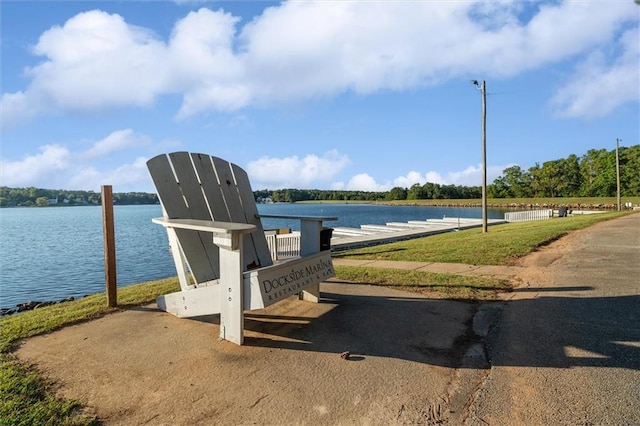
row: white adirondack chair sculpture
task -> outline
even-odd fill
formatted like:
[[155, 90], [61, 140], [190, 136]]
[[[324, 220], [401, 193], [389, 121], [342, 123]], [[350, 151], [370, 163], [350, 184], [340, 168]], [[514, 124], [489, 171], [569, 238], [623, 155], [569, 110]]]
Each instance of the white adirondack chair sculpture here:
[[[334, 217], [275, 215], [259, 215], [253, 193], [246, 172], [236, 165], [216, 157], [198, 153], [177, 152], [156, 156], [148, 161], [147, 165], [162, 204], [164, 217], [151, 219], [167, 229], [170, 248], [176, 265], [181, 288], [179, 292], [157, 297], [158, 308], [180, 317], [190, 317], [214, 314], [220, 314], [220, 338], [241, 345], [244, 340], [244, 310], [261, 309], [295, 294], [301, 299], [318, 302], [319, 298], [319, 283], [333, 276], [334, 272], [330, 251], [320, 251], [320, 237], [324, 221], [338, 219]], [[273, 263], [261, 222], [260, 217], [300, 219], [300, 257]]]

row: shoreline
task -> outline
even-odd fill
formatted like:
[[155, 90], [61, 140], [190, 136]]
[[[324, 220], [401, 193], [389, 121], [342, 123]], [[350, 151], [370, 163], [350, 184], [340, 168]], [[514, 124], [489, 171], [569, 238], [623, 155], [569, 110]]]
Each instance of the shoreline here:
[[0, 318], [45, 307], [57, 304], [74, 301], [89, 296], [85, 295], [80, 297], [69, 296], [63, 299], [56, 301], [29, 301], [17, 304], [12, 308], [5, 307], [0, 309]]

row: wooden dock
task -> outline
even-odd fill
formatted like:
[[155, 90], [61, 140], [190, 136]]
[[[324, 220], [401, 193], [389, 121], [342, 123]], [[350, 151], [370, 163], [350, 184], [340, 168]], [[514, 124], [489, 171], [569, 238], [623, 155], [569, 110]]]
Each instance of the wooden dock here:
[[[482, 219], [462, 218], [444, 218], [442, 219], [428, 219], [424, 221], [392, 222], [382, 225], [361, 225], [360, 228], [338, 227], [333, 228], [333, 233], [331, 241], [331, 251], [339, 251], [404, 240], [466, 229], [482, 227]], [[488, 219], [488, 225], [507, 223], [502, 219]]]

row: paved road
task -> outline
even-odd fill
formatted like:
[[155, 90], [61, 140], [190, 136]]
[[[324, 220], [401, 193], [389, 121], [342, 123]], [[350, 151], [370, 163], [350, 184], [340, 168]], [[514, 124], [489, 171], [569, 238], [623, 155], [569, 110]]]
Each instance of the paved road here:
[[515, 292], [512, 299], [504, 303], [504, 311], [487, 339], [487, 347], [491, 368], [477, 390], [468, 399], [465, 424], [478, 425], [565, 425], [640, 425], [640, 213], [599, 224], [583, 232], [578, 232], [529, 257], [521, 276], [526, 286]]

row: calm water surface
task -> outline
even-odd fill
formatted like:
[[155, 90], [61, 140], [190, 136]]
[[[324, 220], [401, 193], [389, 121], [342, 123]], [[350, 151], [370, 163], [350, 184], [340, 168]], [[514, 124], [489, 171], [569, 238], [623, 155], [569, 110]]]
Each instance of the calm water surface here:
[[[104, 291], [104, 255], [102, 227], [102, 208], [94, 206], [80, 207], [38, 208], [0, 208], [0, 307], [11, 307], [30, 300], [55, 301], [71, 296], [78, 297]], [[162, 227], [151, 222], [151, 218], [162, 215], [160, 205], [114, 206], [116, 237], [117, 279], [119, 287], [141, 282], [174, 276], [176, 272], [168, 247], [166, 232]], [[327, 222], [327, 226], [358, 227], [362, 224], [384, 224], [391, 221], [402, 222], [431, 218], [454, 217], [481, 218], [481, 209], [474, 208], [408, 207], [347, 204], [272, 204], [257, 206], [261, 213], [273, 213], [340, 217], [338, 221]], [[264, 228], [288, 227], [299, 231], [298, 221], [263, 220]], [[488, 218], [503, 218], [503, 211], [489, 210]]]

